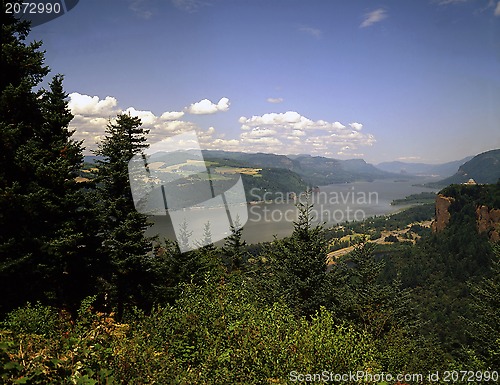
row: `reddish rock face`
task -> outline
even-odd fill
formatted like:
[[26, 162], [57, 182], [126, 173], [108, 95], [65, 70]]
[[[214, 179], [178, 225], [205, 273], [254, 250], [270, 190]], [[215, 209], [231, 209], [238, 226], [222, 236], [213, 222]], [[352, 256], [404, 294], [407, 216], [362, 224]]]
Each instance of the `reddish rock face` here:
[[[500, 209], [489, 209], [487, 206], [481, 205], [476, 208], [476, 217], [477, 229], [480, 234], [487, 233], [491, 242], [496, 242], [500, 241]], [[451, 216], [449, 210], [449, 208], [454, 199], [440, 194], [436, 197], [435, 210], [435, 218], [431, 225], [432, 232], [440, 232], [446, 227], [449, 222]]]
[[478, 233], [488, 233], [490, 240], [497, 243], [500, 239], [500, 209], [492, 209], [490, 210], [487, 206], [481, 205], [476, 210]]
[[435, 218], [431, 225], [432, 232], [439, 232], [443, 230], [449, 222], [451, 216], [448, 210], [449, 207], [454, 200], [454, 198], [448, 197], [440, 194], [436, 197], [435, 208]]

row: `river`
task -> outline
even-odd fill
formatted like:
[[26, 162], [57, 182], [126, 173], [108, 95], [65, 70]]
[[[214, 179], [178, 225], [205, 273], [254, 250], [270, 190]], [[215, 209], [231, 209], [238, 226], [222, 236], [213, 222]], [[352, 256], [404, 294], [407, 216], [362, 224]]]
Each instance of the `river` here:
[[[401, 209], [401, 206], [391, 206], [390, 203], [395, 199], [400, 199], [412, 194], [417, 194], [424, 191], [437, 191], [433, 189], [415, 186], [414, 183], [424, 183], [420, 180], [401, 181], [383, 180], [378, 180], [371, 182], [359, 182], [320, 186], [320, 191], [311, 195], [310, 201], [313, 205], [312, 210], [315, 217], [315, 223], [325, 222], [328, 226], [347, 221], [359, 221], [371, 216], [391, 214]], [[243, 238], [248, 243], [255, 243], [273, 240], [274, 236], [280, 238], [290, 235], [293, 229], [293, 221], [297, 219], [297, 209], [295, 205], [298, 201], [306, 202], [304, 197], [298, 197], [295, 201], [288, 197], [284, 196], [271, 203], [261, 203], [248, 205], [248, 220], [243, 229]], [[175, 239], [173, 228], [169, 216], [155, 216], [150, 218], [153, 223], [152, 227], [147, 230], [147, 235], [158, 235], [162, 238]]]

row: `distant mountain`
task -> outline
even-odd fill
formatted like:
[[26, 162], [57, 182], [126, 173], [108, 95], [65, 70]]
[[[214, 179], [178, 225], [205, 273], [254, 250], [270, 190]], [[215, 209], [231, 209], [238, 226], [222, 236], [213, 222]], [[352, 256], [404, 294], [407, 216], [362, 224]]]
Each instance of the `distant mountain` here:
[[96, 163], [97, 160], [102, 160], [105, 158], [101, 156], [87, 155], [85, 155], [84, 158], [84, 163]]
[[407, 175], [407, 174], [419, 176], [440, 176], [444, 178], [452, 175], [457, 172], [458, 168], [465, 163], [473, 158], [473, 155], [460, 160], [440, 164], [410, 163], [397, 161], [389, 162], [385, 162], [377, 164], [377, 168], [389, 172]]
[[500, 149], [496, 149], [477, 155], [461, 166], [453, 176], [434, 183], [435, 186], [446, 186], [452, 184], [458, 184], [467, 182], [471, 178], [475, 180], [478, 183], [485, 184], [492, 184], [497, 182], [500, 178]]
[[299, 169], [295, 171], [311, 184], [321, 185], [335, 183], [345, 183], [357, 181], [372, 181], [376, 179], [381, 179], [396, 178], [400, 176], [393, 173], [389, 173], [378, 169], [374, 166], [361, 159], [341, 160], [315, 156], [303, 156], [294, 160], [299, 163]]
[[266, 168], [266, 167], [277, 168], [283, 168], [295, 171], [298, 164], [288, 157], [284, 155], [280, 155], [267, 153], [254, 153], [232, 152], [217, 150], [202, 150], [205, 159], [223, 159], [236, 161], [250, 166]]
[[242, 165], [265, 168], [278, 168], [287, 169], [296, 173], [301, 176], [304, 181], [311, 185], [325, 185], [335, 183], [344, 183], [358, 181], [371, 181], [378, 179], [399, 178], [400, 175], [381, 170], [361, 159], [341, 160], [319, 156], [303, 155], [288, 156], [264, 153], [249, 153], [218, 151], [213, 151], [203, 151], [205, 159], [224, 159], [228, 161], [238, 162]]

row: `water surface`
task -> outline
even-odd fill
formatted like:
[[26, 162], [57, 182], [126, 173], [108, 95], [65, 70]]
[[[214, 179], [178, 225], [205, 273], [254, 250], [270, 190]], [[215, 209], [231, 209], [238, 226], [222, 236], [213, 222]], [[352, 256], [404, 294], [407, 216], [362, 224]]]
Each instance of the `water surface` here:
[[[362, 220], [368, 217], [390, 214], [400, 210], [402, 206], [391, 206], [390, 203], [395, 199], [400, 199], [412, 194], [417, 194], [424, 191], [437, 191], [433, 189], [415, 186], [416, 180], [406, 181], [379, 180], [371, 182], [359, 182], [321, 186], [319, 192], [311, 195], [310, 201], [315, 219], [315, 223], [325, 222], [327, 226], [354, 220]], [[307, 202], [304, 196], [299, 197], [295, 200], [287, 196], [284, 196], [272, 203], [261, 203], [248, 205], [249, 218], [243, 229], [243, 238], [249, 243], [255, 243], [273, 240], [274, 236], [280, 238], [290, 235], [293, 230], [293, 221], [297, 219], [297, 213], [296, 202]], [[170, 239], [175, 239], [173, 228], [168, 216], [156, 216], [151, 218], [154, 225], [146, 232], [150, 235], [157, 235]], [[205, 213], [198, 223], [190, 223], [189, 226], [203, 226]]]

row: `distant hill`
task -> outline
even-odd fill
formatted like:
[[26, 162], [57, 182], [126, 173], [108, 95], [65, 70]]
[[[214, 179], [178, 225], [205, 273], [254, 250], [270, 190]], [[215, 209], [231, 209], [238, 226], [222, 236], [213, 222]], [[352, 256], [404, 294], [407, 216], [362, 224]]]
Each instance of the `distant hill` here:
[[97, 160], [102, 160], [105, 158], [101, 156], [89, 155], [85, 155], [83, 161], [84, 159], [84, 163], [89, 163], [91, 164], [96, 163]]
[[[232, 167], [246, 167], [263, 169], [260, 174], [263, 179], [259, 181], [245, 176], [246, 184], [265, 189], [276, 191], [296, 191], [306, 186], [325, 185], [337, 183], [348, 183], [358, 181], [372, 181], [376, 179], [390, 179], [401, 178], [401, 174], [384, 171], [366, 162], [362, 159], [356, 159], [342, 160], [318, 156], [304, 155], [295, 155], [291, 156], [266, 153], [253, 153], [233, 152], [217, 150], [201, 150], [205, 161], [216, 162], [219, 166]], [[84, 161], [91, 164], [103, 157], [91, 156], [85, 156]], [[155, 162], [157, 158], [163, 158], [164, 154], [159, 153], [151, 155], [150, 162]], [[185, 155], [178, 155], [173, 161], [184, 162]], [[405, 178], [411, 178], [411, 175], [406, 175]]]
[[433, 185], [438, 187], [453, 184], [458, 184], [467, 182], [471, 178], [475, 180], [477, 183], [486, 184], [492, 184], [497, 182], [500, 178], [500, 149], [496, 149], [479, 154], [461, 166], [455, 174], [438, 182], [433, 183]]
[[289, 156], [263, 153], [255, 153], [255, 154], [236, 152], [214, 151], [203, 151], [204, 155], [206, 159], [222, 159], [241, 162], [242, 165], [265, 168], [283, 168], [294, 172], [301, 176], [304, 181], [311, 185], [325, 185], [335, 183], [345, 183], [357, 181], [371, 181], [378, 179], [399, 178], [400, 175], [381, 170], [361, 159], [342, 160], [318, 156], [304, 155]]
[[298, 164], [297, 162], [284, 155], [280, 155], [267, 153], [253, 153], [231, 152], [216, 150], [202, 150], [205, 159], [223, 159], [237, 161], [250, 166], [266, 168], [266, 167], [277, 168], [284, 168], [289, 170], [296, 171]]
[[341, 160], [315, 156], [303, 156], [294, 160], [299, 163], [299, 169], [295, 171], [311, 184], [321, 185], [335, 183], [345, 183], [357, 181], [372, 181], [376, 179], [381, 179], [396, 178], [400, 175], [383, 171], [368, 163], [361, 159]]
[[473, 155], [460, 160], [439, 164], [412, 163], [396, 161], [390, 162], [385, 162], [377, 164], [377, 168], [389, 172], [407, 175], [407, 174], [419, 176], [433, 176], [435, 175], [444, 178], [454, 175], [461, 165], [462, 165], [473, 158]]

